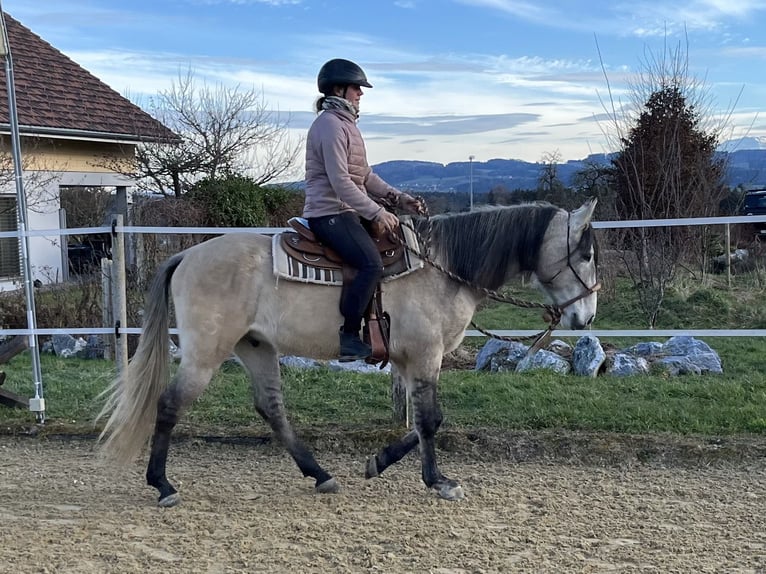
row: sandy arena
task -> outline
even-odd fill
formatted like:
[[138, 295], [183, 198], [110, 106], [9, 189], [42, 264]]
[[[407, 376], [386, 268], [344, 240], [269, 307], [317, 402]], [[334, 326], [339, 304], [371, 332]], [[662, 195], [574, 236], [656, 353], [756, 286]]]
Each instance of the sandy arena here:
[[274, 445], [233, 445], [187, 439], [171, 448], [168, 474], [184, 497], [181, 506], [165, 510], [155, 506], [155, 491], [143, 484], [143, 463], [122, 470], [107, 466], [94, 453], [92, 439], [0, 438], [0, 571], [17, 574], [36, 573], [331, 573], [371, 572], [452, 574], [506, 572], [766, 572], [766, 462], [760, 455], [736, 463], [669, 466], [665, 464], [586, 464], [546, 457], [519, 463], [497, 457], [440, 452], [443, 472], [461, 481], [467, 497], [459, 503], [439, 500], [422, 486], [417, 458], [411, 455], [376, 480], [363, 480], [365, 455], [318, 451], [318, 459], [342, 484], [340, 495], [314, 495], [310, 479], [303, 479], [288, 456]]

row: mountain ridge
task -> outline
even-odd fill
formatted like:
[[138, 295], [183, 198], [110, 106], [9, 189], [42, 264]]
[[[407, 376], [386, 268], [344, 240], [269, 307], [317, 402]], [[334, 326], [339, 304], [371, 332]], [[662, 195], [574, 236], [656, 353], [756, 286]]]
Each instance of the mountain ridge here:
[[[483, 162], [475, 161], [450, 162], [446, 164], [420, 160], [392, 160], [373, 165], [373, 170], [388, 183], [399, 188], [419, 193], [428, 192], [469, 192], [472, 186], [474, 193], [485, 193], [494, 187], [501, 185], [511, 191], [519, 189], [536, 189], [543, 163], [512, 159], [494, 158]], [[736, 149], [732, 151], [719, 151], [727, 160], [725, 183], [733, 188], [742, 184], [745, 188], [766, 187], [766, 137], [762, 149]], [[575, 174], [590, 164], [607, 165], [610, 157], [606, 154], [592, 154], [583, 159], [563, 161], [556, 165], [557, 177], [567, 186], [571, 186]], [[748, 141], [751, 146], [755, 143]]]

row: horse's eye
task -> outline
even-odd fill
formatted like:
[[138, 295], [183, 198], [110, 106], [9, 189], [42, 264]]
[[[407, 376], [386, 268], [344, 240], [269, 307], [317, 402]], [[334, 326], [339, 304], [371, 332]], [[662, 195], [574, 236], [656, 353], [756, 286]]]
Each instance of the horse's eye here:
[[593, 253], [591, 252], [587, 252], [582, 255], [583, 260], [587, 262], [590, 262], [593, 258]]

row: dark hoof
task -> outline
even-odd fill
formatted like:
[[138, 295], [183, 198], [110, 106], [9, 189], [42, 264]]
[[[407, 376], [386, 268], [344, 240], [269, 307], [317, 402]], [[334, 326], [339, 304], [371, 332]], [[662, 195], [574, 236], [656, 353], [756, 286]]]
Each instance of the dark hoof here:
[[315, 488], [316, 493], [321, 494], [327, 494], [336, 493], [340, 492], [340, 486], [334, 478], [331, 478], [318, 485]]
[[379, 476], [376, 457], [375, 455], [371, 455], [367, 460], [365, 472], [365, 478], [368, 479], [375, 478]]
[[440, 498], [447, 500], [454, 501], [463, 499], [465, 496], [463, 489], [457, 482], [453, 480], [446, 479], [436, 483], [431, 487]]
[[181, 498], [179, 493], [176, 492], [169, 495], [159, 499], [158, 504], [159, 507], [164, 507], [169, 508], [177, 505], [181, 503]]

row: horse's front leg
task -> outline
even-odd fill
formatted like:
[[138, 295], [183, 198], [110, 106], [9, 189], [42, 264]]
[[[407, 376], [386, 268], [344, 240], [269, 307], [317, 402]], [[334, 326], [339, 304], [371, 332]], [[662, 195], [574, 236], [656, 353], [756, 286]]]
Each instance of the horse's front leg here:
[[421, 462], [422, 466], [422, 477], [427, 487], [431, 488], [442, 498], [449, 500], [459, 500], [465, 496], [459, 483], [444, 476], [439, 469], [436, 459], [435, 446], [435, 435], [442, 421], [442, 413], [437, 401], [437, 384], [438, 376], [426, 379], [415, 377], [412, 386], [412, 397], [415, 429], [419, 438]]

